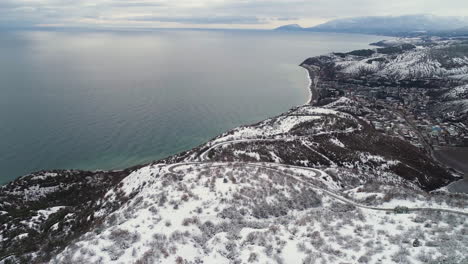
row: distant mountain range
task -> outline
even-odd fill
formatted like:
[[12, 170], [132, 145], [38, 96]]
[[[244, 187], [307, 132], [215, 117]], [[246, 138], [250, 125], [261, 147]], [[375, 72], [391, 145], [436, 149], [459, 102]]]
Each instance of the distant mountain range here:
[[402, 34], [430, 32], [445, 33], [454, 31], [457, 32], [468, 32], [468, 19], [461, 17], [445, 17], [430, 15], [407, 15], [403, 16], [381, 16], [349, 18], [333, 20], [313, 27], [304, 28], [297, 24], [281, 26], [275, 30], [289, 31], [293, 30], [296, 31], [301, 30], [305, 31], [322, 32], [358, 33], [371, 34], [396, 35]]
[[291, 31], [301, 31], [306, 29], [297, 24], [290, 24], [288, 25], [281, 26], [277, 28], [276, 29], [276, 30]]

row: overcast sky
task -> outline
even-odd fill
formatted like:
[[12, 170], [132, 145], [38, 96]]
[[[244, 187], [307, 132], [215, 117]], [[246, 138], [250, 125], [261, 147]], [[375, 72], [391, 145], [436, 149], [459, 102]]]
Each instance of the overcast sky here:
[[298, 23], [304, 26], [311, 26], [325, 22], [331, 19], [359, 16], [397, 15], [414, 14], [431, 14], [443, 16], [468, 16], [468, 0], [318, 0], [0, 0], [0, 27], [60, 26], [99, 27], [176, 27], [231, 28], [273, 28], [280, 25]]

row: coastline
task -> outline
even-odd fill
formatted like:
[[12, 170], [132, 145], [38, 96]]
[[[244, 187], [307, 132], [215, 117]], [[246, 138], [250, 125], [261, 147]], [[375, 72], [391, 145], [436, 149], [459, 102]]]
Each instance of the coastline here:
[[464, 193], [468, 194], [468, 147], [442, 147], [434, 150], [434, 157], [440, 162], [451, 168], [452, 168], [461, 173], [464, 174], [464, 178], [460, 180], [453, 182], [446, 186], [447, 190], [454, 193]]
[[441, 162], [463, 173], [468, 173], [468, 147], [440, 147], [435, 149], [434, 150], [435, 158]]
[[[301, 63], [299, 66], [305, 70], [309, 81], [307, 88], [309, 93], [307, 101], [304, 105], [316, 105], [318, 101], [320, 96], [318, 84], [319, 84], [319, 79], [320, 67]], [[185, 152], [189, 152], [199, 147], [195, 147], [172, 155], [156, 160], [146, 163], [143, 163], [119, 170], [92, 170], [89, 172], [99, 172], [97, 171], [106, 172], [129, 171], [130, 172], [152, 164], [163, 163], [176, 158]], [[18, 177], [18, 178], [6, 183], [1, 185], [6, 185], [16, 180], [34, 173], [33, 171], [32, 173]], [[440, 161], [439, 159], [432, 155], [432, 158], [448, 166], [449, 167], [453, 167], [444, 162]], [[216, 137], [201, 144], [201, 146], [209, 143], [216, 138]], [[291, 109], [296, 107], [298, 106], [291, 106]], [[64, 169], [61, 171], [66, 171], [69, 169]], [[76, 171], [88, 171], [86, 170], [78, 170]], [[448, 185], [456, 183], [457, 182], [453, 182]], [[48, 169], [43, 171], [49, 171]], [[229, 132], [226, 131], [222, 133]]]
[[309, 87], [308, 85], [309, 95], [309, 99], [307, 103], [305, 104], [310, 105], [314, 105], [318, 103], [319, 95], [317, 88], [319, 78], [317, 75], [313, 74], [313, 70], [319, 70], [318, 67], [315, 69], [311, 67], [301, 63], [300, 67], [304, 68], [306, 70], [309, 81]]
[[313, 82], [311, 76], [310, 71], [302, 66], [301, 66], [306, 72], [307, 77], [309, 81], [307, 88], [309, 94], [307, 102], [303, 105], [307, 105], [311, 104], [313, 96], [312, 87]]

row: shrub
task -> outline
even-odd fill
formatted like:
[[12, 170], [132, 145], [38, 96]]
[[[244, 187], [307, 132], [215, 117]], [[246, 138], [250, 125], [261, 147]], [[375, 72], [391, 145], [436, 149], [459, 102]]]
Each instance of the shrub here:
[[257, 259], [257, 255], [256, 253], [252, 253], [249, 255], [248, 262], [255, 262]]
[[369, 263], [369, 258], [366, 256], [361, 256], [358, 260], [359, 263]]
[[185, 193], [184, 193], [181, 198], [181, 200], [187, 202], [189, 199], [189, 195]]
[[404, 248], [399, 248], [401, 249], [392, 256], [392, 260], [396, 263], [408, 263], [408, 259], [409, 251]]
[[398, 206], [394, 208], [394, 213], [397, 214], [405, 214], [409, 213], [409, 208], [404, 206]]
[[183, 264], [184, 263], [184, 259], [182, 257], [178, 256], [176, 259], [176, 264]]
[[199, 221], [198, 217], [195, 216], [191, 218], [185, 218], [182, 223], [183, 226], [188, 226], [192, 224], [198, 224], [199, 222]]

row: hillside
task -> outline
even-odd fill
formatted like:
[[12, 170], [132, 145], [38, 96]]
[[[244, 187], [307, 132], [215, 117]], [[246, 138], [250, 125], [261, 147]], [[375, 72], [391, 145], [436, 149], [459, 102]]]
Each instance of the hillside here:
[[[321, 56], [308, 59], [301, 65], [311, 73], [311, 91], [319, 94], [317, 104], [298, 106], [278, 116], [250, 125], [235, 128], [198, 147], [162, 160], [121, 171], [55, 171], [32, 173], [0, 188], [0, 263], [336, 263], [466, 263], [468, 246], [468, 202], [466, 194], [448, 192], [446, 186], [460, 178], [460, 174], [434, 160], [425, 134], [421, 133], [410, 120], [392, 105], [378, 104], [369, 98], [351, 92], [355, 88], [394, 89], [396, 83], [405, 83], [412, 88], [428, 84], [427, 78], [432, 78], [431, 85], [436, 87], [430, 109], [458, 102], [466, 93], [466, 87], [451, 77], [465, 74], [466, 60], [451, 43], [437, 41], [425, 45], [407, 43], [389, 44], [382, 48]], [[376, 120], [391, 124], [412, 136], [393, 134], [380, 128]], [[446, 62], [429, 60], [424, 54], [437, 54], [448, 49], [456, 56], [441, 56]]]
[[[435, 119], [454, 121], [459, 121], [464, 125], [468, 124], [468, 109], [466, 99], [466, 85], [468, 81], [468, 43], [464, 40], [454, 40], [435, 38], [415, 38], [386, 41], [375, 43], [380, 48], [354, 51], [347, 53], [335, 53], [317, 58], [310, 58], [302, 64], [305, 68], [317, 67], [321, 70], [316, 73], [321, 79], [321, 86], [325, 90], [333, 88], [340, 90], [342, 86], [354, 90], [354, 94], [359, 94], [365, 97], [375, 92], [384, 95], [389, 95], [397, 100], [403, 101], [403, 108], [412, 110], [414, 115], [422, 113], [431, 115]], [[401, 93], [409, 96], [402, 98]], [[413, 109], [417, 107], [424, 107], [420, 109]]]

